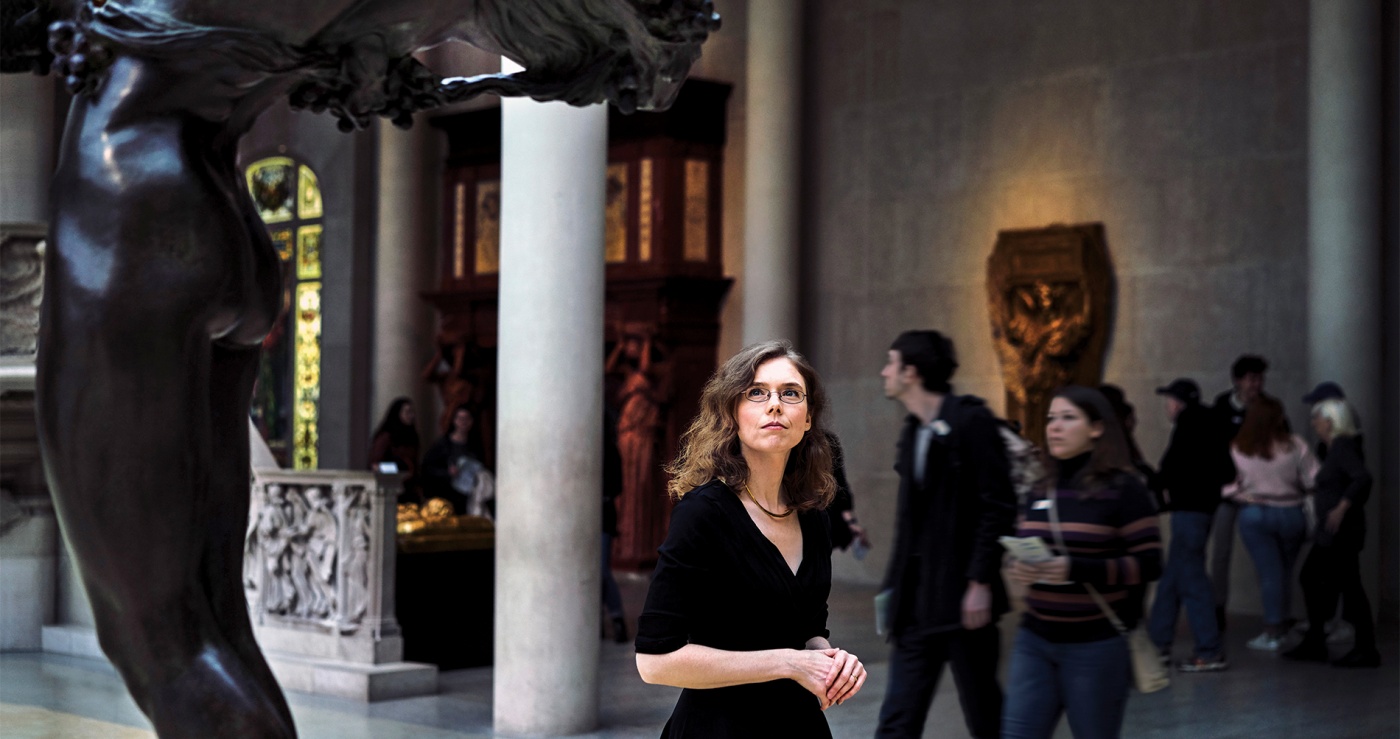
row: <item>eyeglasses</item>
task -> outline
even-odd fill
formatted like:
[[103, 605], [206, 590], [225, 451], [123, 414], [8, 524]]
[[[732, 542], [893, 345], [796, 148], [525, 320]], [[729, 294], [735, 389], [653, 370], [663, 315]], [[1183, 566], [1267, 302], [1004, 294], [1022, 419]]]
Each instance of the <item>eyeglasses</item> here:
[[807, 398], [806, 393], [794, 388], [785, 388], [775, 391], [756, 386], [750, 388], [744, 392], [742, 397], [749, 401], [763, 403], [769, 402], [773, 394], [776, 393], [781, 403], [792, 405], [802, 403]]

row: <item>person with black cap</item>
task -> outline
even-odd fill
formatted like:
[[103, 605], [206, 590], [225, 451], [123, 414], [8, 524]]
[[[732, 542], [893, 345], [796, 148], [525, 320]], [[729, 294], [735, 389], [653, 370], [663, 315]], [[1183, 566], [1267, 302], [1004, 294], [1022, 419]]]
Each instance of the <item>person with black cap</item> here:
[[[1245, 354], [1238, 357], [1231, 367], [1232, 389], [1217, 396], [1210, 411], [1215, 420], [1215, 431], [1219, 453], [1226, 462], [1232, 463], [1229, 450], [1243, 423], [1248, 406], [1263, 393], [1268, 363], [1262, 356]], [[1230, 569], [1239, 505], [1225, 499], [1217, 509], [1213, 529], [1209, 570], [1216, 603], [1216, 617], [1221, 631], [1225, 631], [1225, 614], [1227, 609], [1230, 580]]]
[[1149, 635], [1165, 657], [1170, 658], [1179, 612], [1184, 606], [1195, 643], [1194, 656], [1177, 664], [1181, 672], [1207, 672], [1227, 669], [1220, 630], [1214, 614], [1215, 600], [1206, 568], [1206, 549], [1213, 518], [1221, 499], [1221, 489], [1233, 473], [1216, 440], [1209, 411], [1200, 404], [1198, 384], [1183, 377], [1155, 390], [1165, 398], [1165, 410], [1174, 427], [1157, 476], [1160, 509], [1171, 512], [1171, 538], [1166, 568], [1159, 582], [1148, 625]]
[[1345, 395], [1342, 389], [1337, 383], [1330, 381], [1324, 381], [1317, 384], [1313, 390], [1302, 397], [1303, 402], [1311, 406], [1328, 399], [1345, 399]]

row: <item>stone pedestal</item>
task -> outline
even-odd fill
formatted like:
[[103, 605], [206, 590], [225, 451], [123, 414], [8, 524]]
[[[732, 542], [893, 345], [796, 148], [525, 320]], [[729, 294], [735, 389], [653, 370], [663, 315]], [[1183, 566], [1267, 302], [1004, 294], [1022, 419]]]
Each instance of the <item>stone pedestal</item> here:
[[285, 689], [369, 702], [437, 693], [437, 667], [402, 661], [403, 643], [394, 613], [395, 503], [400, 486], [398, 477], [355, 472], [255, 470], [244, 566], [244, 584], [256, 635], [275, 675]]
[[54, 616], [58, 528], [52, 505], [46, 498], [15, 498], [6, 490], [0, 493], [0, 652], [40, 650], [42, 625], [51, 622]]

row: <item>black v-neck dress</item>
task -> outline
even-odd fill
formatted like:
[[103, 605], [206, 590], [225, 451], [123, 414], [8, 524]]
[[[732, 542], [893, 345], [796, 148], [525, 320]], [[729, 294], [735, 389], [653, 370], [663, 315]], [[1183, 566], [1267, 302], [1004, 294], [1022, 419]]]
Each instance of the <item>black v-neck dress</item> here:
[[[780, 648], [803, 649], [810, 638], [828, 636], [826, 625], [831, 574], [829, 533], [825, 515], [820, 510], [797, 513], [803, 538], [803, 558], [795, 576], [777, 547], [754, 524], [736, 493], [722, 483], [715, 480], [686, 494], [675, 506], [638, 626], [636, 651], [645, 654], [666, 654], [692, 643], [728, 651], [751, 651]], [[792, 679], [714, 689], [684, 689], [661, 736], [714, 738], [831, 737], [830, 730], [817, 698]]]

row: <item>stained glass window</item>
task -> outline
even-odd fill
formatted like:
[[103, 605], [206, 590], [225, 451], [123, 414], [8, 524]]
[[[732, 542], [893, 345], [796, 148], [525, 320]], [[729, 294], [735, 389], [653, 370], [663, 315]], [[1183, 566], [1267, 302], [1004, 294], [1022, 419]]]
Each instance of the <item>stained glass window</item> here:
[[245, 170], [249, 191], [260, 216], [269, 227], [269, 236], [281, 261], [284, 291], [282, 314], [263, 343], [263, 350], [255, 389], [252, 417], [280, 464], [297, 469], [318, 468], [318, 431], [321, 352], [321, 317], [323, 200], [318, 178], [310, 167], [289, 157], [281, 156], [257, 160]]
[[295, 198], [296, 169], [293, 161], [285, 157], [273, 157], [256, 162], [247, 169], [247, 178], [249, 190], [260, 216], [265, 223], [278, 223], [291, 220], [294, 215], [293, 207]]

